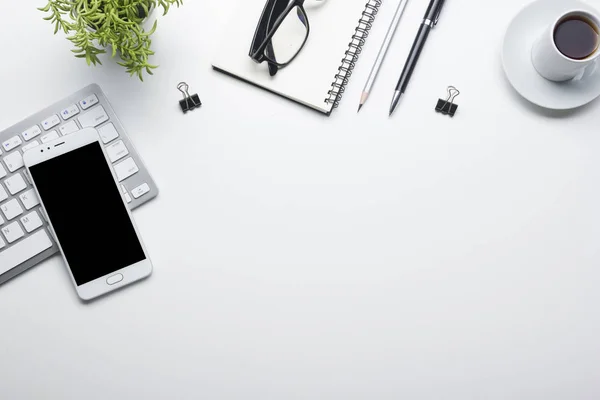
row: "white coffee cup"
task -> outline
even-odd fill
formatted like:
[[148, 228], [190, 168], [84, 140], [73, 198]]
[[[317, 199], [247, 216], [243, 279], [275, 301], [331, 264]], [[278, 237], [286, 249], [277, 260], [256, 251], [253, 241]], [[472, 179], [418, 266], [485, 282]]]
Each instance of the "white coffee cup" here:
[[546, 29], [544, 33], [534, 44], [532, 50], [532, 63], [539, 74], [546, 79], [559, 82], [571, 80], [576, 77], [587, 67], [596, 61], [600, 55], [600, 47], [596, 47], [596, 49], [591, 55], [584, 59], [576, 59], [570, 58], [563, 54], [558, 48], [555, 41], [555, 32], [558, 25], [568, 18], [579, 16], [588, 20], [595, 25], [597, 31], [600, 27], [600, 17], [588, 11], [580, 10], [572, 10], [561, 15]]

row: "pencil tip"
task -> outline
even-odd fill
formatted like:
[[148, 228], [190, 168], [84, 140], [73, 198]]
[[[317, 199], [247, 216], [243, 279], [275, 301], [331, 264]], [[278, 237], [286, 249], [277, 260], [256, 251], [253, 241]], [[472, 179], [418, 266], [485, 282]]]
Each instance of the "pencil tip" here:
[[360, 112], [360, 110], [366, 102], [369, 96], [369, 92], [363, 92], [361, 95], [359, 109]]
[[358, 109], [357, 113], [359, 113], [363, 105], [364, 104], [360, 104], [358, 108]]

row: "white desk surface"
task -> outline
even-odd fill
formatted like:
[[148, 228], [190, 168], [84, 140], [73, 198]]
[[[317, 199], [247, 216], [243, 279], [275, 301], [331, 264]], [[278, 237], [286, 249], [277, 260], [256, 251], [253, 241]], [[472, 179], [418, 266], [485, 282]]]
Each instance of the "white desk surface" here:
[[[0, 25], [3, 47], [0, 80], [0, 126], [6, 127], [92, 82], [100, 83], [162, 191], [159, 197], [134, 213], [156, 268], [151, 279], [90, 304], [79, 302], [60, 257], [55, 257], [0, 287], [0, 399], [236, 399], [279, 400], [304, 399], [474, 399], [598, 399], [600, 395], [600, 289], [600, 102], [572, 112], [555, 114], [533, 107], [518, 97], [504, 79], [499, 52], [505, 28], [514, 14], [530, 0], [483, 1], [449, 0], [396, 115], [386, 118], [392, 91], [428, 1], [411, 0], [370, 101], [359, 115], [355, 114], [360, 93], [398, 0], [386, 0], [338, 112], [329, 118], [212, 71], [209, 63], [218, 32], [235, 2], [190, 1], [161, 20], [153, 44], [160, 69], [144, 83], [132, 79], [111, 61], [95, 69], [72, 57], [63, 34], [55, 36], [34, 2], [2, 0], [10, 15]], [[185, 79], [204, 102], [203, 108], [183, 116], [178, 106], [177, 82]], [[432, 111], [450, 83], [461, 90], [459, 113], [453, 120]]]

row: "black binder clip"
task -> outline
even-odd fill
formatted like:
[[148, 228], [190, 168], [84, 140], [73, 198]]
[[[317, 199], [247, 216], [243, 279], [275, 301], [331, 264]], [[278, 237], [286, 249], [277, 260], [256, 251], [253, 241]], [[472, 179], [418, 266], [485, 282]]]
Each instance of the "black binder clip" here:
[[458, 109], [458, 105], [454, 103], [455, 98], [460, 94], [460, 91], [453, 86], [449, 86], [447, 89], [448, 93], [448, 96], [446, 100], [440, 99], [438, 101], [435, 110], [440, 113], [453, 117]]
[[180, 106], [183, 112], [186, 113], [189, 111], [193, 110], [203, 105], [198, 95], [199, 94], [195, 94], [190, 96], [189, 91], [189, 85], [184, 82], [180, 82], [177, 87], [179, 91], [181, 91], [185, 99], [179, 101]]

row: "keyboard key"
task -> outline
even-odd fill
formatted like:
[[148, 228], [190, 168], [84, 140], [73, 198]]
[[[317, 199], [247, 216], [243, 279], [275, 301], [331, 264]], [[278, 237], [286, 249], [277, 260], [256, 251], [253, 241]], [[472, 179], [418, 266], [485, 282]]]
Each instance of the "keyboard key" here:
[[32, 142], [22, 147], [22, 149], [23, 153], [24, 153], [29, 150], [40, 145], [40, 144], [37, 140], [33, 140]]
[[[4, 248], [6, 244], [5, 243], [3, 239], [2, 238], [1, 236], [0, 238], [0, 249]], [[1, 254], [0, 256], [0, 262], [1, 260]]]
[[119, 135], [114, 126], [112, 123], [110, 123], [103, 126], [98, 129], [99, 134], [104, 144], [106, 144], [117, 138]]
[[41, 141], [42, 143], [46, 143], [52, 140], [59, 138], [58, 132], [54, 130], [41, 137]]
[[129, 194], [126, 193], [124, 194], [127, 204], [131, 203], [132, 200]]
[[26, 238], [20, 242], [0, 253], [0, 275], [16, 267], [35, 256], [52, 247], [52, 243], [45, 230], [41, 230]]
[[14, 172], [24, 166], [24, 163], [22, 155], [17, 151], [16, 151], [3, 158], [4, 161], [10, 172]]
[[133, 189], [131, 192], [134, 198], [136, 199], [142, 196], [150, 191], [149, 185], [145, 183]]
[[56, 115], [52, 115], [46, 119], [42, 122], [42, 126], [45, 131], [47, 131], [56, 126], [61, 122], [60, 118]]
[[0, 184], [0, 203], [8, 198], [8, 195], [5, 189]]
[[80, 103], [79, 103], [82, 109], [85, 110], [89, 108], [98, 103], [98, 99], [96, 95], [94, 94], [91, 95], [80, 101]]
[[80, 124], [82, 128], [91, 127], [95, 127], [107, 121], [109, 118], [105, 110], [102, 106], [98, 106], [83, 114], [78, 118]]
[[41, 134], [41, 132], [40, 128], [36, 125], [35, 126], [28, 129], [22, 133], [23, 138], [24, 138], [26, 142], [36, 137]]
[[23, 190], [27, 187], [27, 186], [23, 178], [19, 172], [11, 177], [5, 180], [4, 182], [11, 195], [14, 195]]
[[7, 175], [6, 171], [2, 165], [1, 163], [0, 165], [0, 178], [2, 178], [6, 176]]
[[80, 112], [78, 107], [74, 104], [72, 104], [61, 111], [61, 116], [65, 121], [71, 118], [76, 115]]
[[38, 214], [34, 211], [29, 214], [25, 216], [20, 219], [25, 229], [28, 233], [30, 233], [34, 231], [43, 225], [43, 224]]
[[4, 151], [8, 152], [21, 145], [23, 141], [18, 137], [20, 136], [14, 136], [3, 143], [3, 147]]
[[138, 167], [133, 159], [134, 158], [129, 157], [124, 161], [114, 166], [114, 168], [118, 181], [120, 182], [124, 180], [133, 175], [139, 171]]
[[122, 193], [125, 194], [127, 193], [127, 190], [125, 186], [124, 185], [120, 185]]
[[1, 205], [0, 208], [1, 209], [6, 219], [9, 221], [22, 214], [23, 210], [16, 199], [13, 199]]
[[40, 204], [39, 200], [36, 193], [34, 189], [30, 189], [19, 196], [20, 199], [26, 209], [29, 210], [36, 206]]
[[106, 148], [107, 153], [110, 160], [113, 163], [121, 159], [129, 154], [129, 152], [122, 140], [121, 140], [111, 145]]
[[64, 136], [75, 132], [79, 130], [79, 128], [74, 120], [69, 122], [61, 126], [60, 127], [60, 133]]
[[11, 224], [6, 226], [7, 227], [2, 228], [2, 232], [4, 235], [9, 244], [14, 242], [24, 236], [24, 232], [23, 231], [18, 223], [19, 222], [15, 222]]
[[0, 214], [0, 225], [3, 225], [5, 221], [4, 220]]

